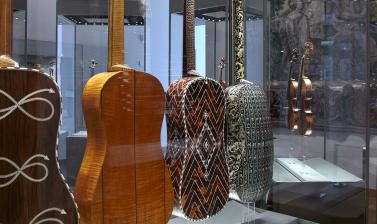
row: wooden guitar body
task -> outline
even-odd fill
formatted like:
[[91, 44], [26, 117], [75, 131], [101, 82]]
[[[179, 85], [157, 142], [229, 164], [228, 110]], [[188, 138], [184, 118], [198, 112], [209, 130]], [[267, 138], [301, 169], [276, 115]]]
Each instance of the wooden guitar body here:
[[201, 77], [193, 76], [180, 79], [171, 84], [167, 93], [168, 152], [166, 156], [166, 160], [171, 172], [175, 197], [175, 205], [183, 214], [187, 218], [193, 220], [200, 220], [205, 219], [218, 213], [224, 206], [228, 200], [229, 188], [229, 178], [224, 146], [224, 116], [225, 108], [224, 93], [220, 84], [213, 80]]
[[60, 92], [54, 81], [47, 75], [34, 70], [11, 68], [0, 68], [0, 189], [0, 199], [1, 203], [0, 224], [32, 224], [49, 222], [76, 224], [79, 218], [76, 205], [65, 181], [60, 171], [57, 159], [57, 141], [61, 110], [61, 101]]
[[162, 123], [164, 108], [164, 91], [159, 81], [149, 74], [126, 68], [120, 71], [101, 73], [91, 78], [84, 89], [83, 100], [83, 106], [88, 132], [88, 143], [76, 185], [76, 195], [83, 223], [93, 224], [98, 223], [120, 224], [125, 223], [152, 223], [156, 224], [167, 223], [171, 215], [173, 204], [171, 181], [164, 163], [160, 142], [160, 130]]

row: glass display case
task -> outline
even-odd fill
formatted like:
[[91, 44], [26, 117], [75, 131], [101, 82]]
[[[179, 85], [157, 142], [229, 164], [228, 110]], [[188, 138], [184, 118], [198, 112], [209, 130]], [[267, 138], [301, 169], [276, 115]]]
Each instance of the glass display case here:
[[[375, 1], [361, 0], [245, 0], [245, 79], [262, 87], [268, 97], [272, 122], [274, 149], [273, 178], [271, 187], [266, 198], [250, 203], [244, 203], [232, 198], [216, 216], [195, 223], [217, 224], [260, 223], [283, 224], [287, 223], [356, 224], [374, 223], [376, 216], [376, 134], [376, 50], [377, 26]], [[108, 35], [109, 19], [107, 0], [39, 0], [35, 5], [25, 0], [13, 0], [13, 57], [24, 67], [37, 68], [51, 75], [56, 81], [61, 90], [63, 107], [59, 136], [58, 157], [60, 165], [70, 187], [74, 190], [77, 177], [85, 151], [88, 135], [82, 107], [83, 90], [88, 80], [96, 74], [107, 71], [108, 55]], [[170, 84], [180, 78], [183, 72], [183, 0], [126, 0], [124, 21], [125, 35], [125, 64], [138, 70], [148, 72], [158, 79], [166, 92]], [[226, 83], [231, 86], [235, 84], [236, 73], [234, 39], [237, 32], [234, 28], [232, 13], [235, 1], [217, 0], [195, 0], [195, 54], [196, 70], [205, 77]], [[307, 41], [313, 42], [314, 50], [310, 53], [309, 60], [304, 60], [305, 75], [312, 81], [311, 95], [308, 100], [313, 117], [312, 132], [305, 136], [286, 127], [291, 102], [287, 98], [289, 83], [292, 74], [298, 79], [300, 72], [300, 60], [290, 69], [293, 52], [298, 49], [299, 60], [304, 56]], [[161, 129], [161, 145], [164, 154], [167, 150], [169, 142], [165, 117]], [[194, 223], [175, 210], [169, 224]], [[43, 10], [44, 17], [38, 16]]]
[[[366, 202], [368, 183], [368, 156], [370, 152], [369, 137], [370, 131], [369, 126], [373, 127], [373, 123], [369, 123], [369, 103], [368, 44], [368, 34], [367, 1], [304, 1], [268, 1], [268, 24], [270, 45], [269, 52], [268, 89], [270, 96], [272, 118], [274, 123], [275, 155], [274, 185], [271, 191], [270, 203], [274, 210], [304, 218], [321, 223], [366, 223]], [[290, 62], [293, 50], [297, 48], [302, 56], [304, 50], [303, 46], [306, 41], [312, 41], [315, 47], [309, 61], [305, 64], [306, 74], [311, 80], [313, 85], [310, 101], [314, 119], [312, 135], [303, 137], [296, 132], [289, 131], [286, 125], [288, 113], [287, 86], [288, 86]], [[298, 74], [297, 66], [293, 73]], [[349, 212], [345, 213], [345, 207]]]

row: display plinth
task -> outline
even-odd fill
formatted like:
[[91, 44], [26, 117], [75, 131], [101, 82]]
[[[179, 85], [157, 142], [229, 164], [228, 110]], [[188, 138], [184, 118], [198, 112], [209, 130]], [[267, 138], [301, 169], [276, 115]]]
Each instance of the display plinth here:
[[315, 224], [315, 223], [299, 219], [295, 217], [285, 215], [269, 211], [262, 210], [258, 208], [254, 210], [253, 205], [248, 206], [235, 201], [229, 201], [222, 211], [215, 216], [206, 220], [200, 221], [190, 221], [180, 216], [180, 214], [172, 214], [179, 217], [172, 218], [169, 222], [169, 224], [188, 224], [192, 223], [199, 224], [246, 224], [250, 223], [255, 224], [309, 224]]
[[292, 158], [279, 158], [275, 160], [274, 169], [274, 174], [273, 178], [274, 182], [332, 182], [336, 183], [340, 182], [349, 183], [358, 182], [362, 181], [362, 179], [343, 169], [323, 159], [319, 158], [315, 158], [302, 161]]

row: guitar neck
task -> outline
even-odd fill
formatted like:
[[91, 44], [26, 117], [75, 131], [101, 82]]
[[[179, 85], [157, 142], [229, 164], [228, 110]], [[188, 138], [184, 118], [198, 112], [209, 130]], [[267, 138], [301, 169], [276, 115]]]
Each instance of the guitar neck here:
[[245, 23], [244, 19], [245, 11], [245, 4], [244, 0], [235, 0], [234, 3], [233, 16], [234, 22], [233, 26], [234, 40], [234, 52], [235, 62], [234, 60], [235, 66], [235, 79], [236, 83], [238, 83], [243, 79], [245, 78]]
[[12, 29], [13, 15], [13, 11], [12, 0], [1, 0], [0, 3], [0, 55], [6, 55], [11, 56], [12, 52], [12, 34], [13, 30]]
[[184, 0], [184, 26], [183, 30], [184, 34], [183, 41], [183, 76], [189, 76], [188, 72], [196, 69], [195, 60], [195, 0]]
[[108, 45], [108, 70], [110, 71], [113, 66], [118, 65], [123, 65], [125, 57], [124, 56], [124, 0], [109, 0], [109, 10]]

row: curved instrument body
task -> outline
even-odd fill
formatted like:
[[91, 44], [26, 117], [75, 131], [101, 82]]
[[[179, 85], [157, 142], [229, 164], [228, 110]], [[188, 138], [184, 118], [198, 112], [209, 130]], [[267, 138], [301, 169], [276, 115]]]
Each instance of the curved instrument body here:
[[164, 105], [164, 93], [163, 88], [158, 80], [149, 74], [125, 68], [124, 71], [110, 72], [98, 74], [89, 80], [84, 90], [83, 99], [83, 106], [88, 132], [88, 138], [87, 147], [77, 181], [75, 194], [78, 202], [83, 223], [165, 223], [169, 220], [172, 210], [172, 192], [170, 178], [167, 174], [160, 143], [160, 129], [162, 124]]
[[61, 98], [59, 89], [53, 80], [47, 75], [34, 70], [11, 68], [0, 68], [0, 188], [0, 199], [2, 203], [0, 215], [0, 223], [7, 224], [34, 224], [49, 220], [58, 223], [79, 223], [77, 207], [60, 170], [57, 158], [57, 141], [61, 110]]
[[173, 193], [171, 181], [162, 153], [160, 137], [164, 111], [165, 99], [164, 89], [158, 79], [147, 73], [138, 71], [123, 65], [124, 61], [124, 0], [109, 0], [109, 42], [108, 71], [94, 76], [90, 79], [85, 87], [83, 95], [83, 109], [88, 131], [87, 147], [77, 180], [75, 193], [78, 203], [83, 223], [92, 224], [100, 223], [113, 224], [134, 224], [141, 223], [156, 224], [167, 223], [171, 216], [173, 208]]
[[257, 85], [245, 82], [239, 84], [231, 87], [226, 90], [226, 100], [227, 140], [227, 159], [229, 168], [231, 188], [238, 196], [241, 201], [250, 203], [261, 199], [266, 196], [270, 188], [272, 182], [273, 164], [273, 139], [271, 119], [269, 112], [269, 106], [267, 97], [264, 91]]
[[184, 0], [184, 8], [183, 77], [170, 85], [166, 95], [167, 107], [168, 151], [166, 157], [166, 162], [169, 168], [173, 183], [175, 204], [176, 211], [188, 219], [196, 221], [206, 219], [218, 213], [225, 205], [228, 199], [229, 191], [229, 177], [225, 154], [224, 142], [225, 98], [223, 89], [219, 82], [199, 75], [195, 70], [195, 0]]
[[303, 75], [301, 79], [301, 84], [299, 84], [299, 90], [300, 94], [299, 109], [300, 107], [299, 114], [299, 134], [307, 136], [312, 134], [312, 126], [314, 122], [314, 119], [313, 114], [311, 110], [312, 92], [313, 87], [311, 81], [307, 76]]
[[220, 84], [212, 79], [200, 77], [186, 77], [172, 83], [167, 93], [167, 98], [168, 152], [166, 156], [166, 161], [169, 167], [172, 176], [176, 207], [189, 219], [194, 220], [200, 220], [205, 219], [218, 213], [225, 205], [228, 199], [229, 189], [229, 180], [224, 147], [224, 116], [225, 110], [224, 93]]
[[231, 192], [238, 194], [234, 198], [243, 202], [250, 203], [255, 202], [265, 196], [269, 190], [272, 181], [273, 159], [273, 139], [271, 119], [268, 100], [266, 95], [262, 88], [243, 79], [245, 75], [245, 59], [244, 53], [245, 49], [244, 36], [244, 0], [235, 0], [233, 15], [235, 19], [234, 29], [236, 36], [234, 37], [235, 43], [235, 73], [237, 84], [226, 89], [226, 136], [227, 161], [229, 169]]
[[287, 96], [288, 104], [287, 125], [288, 129], [291, 130], [296, 130], [298, 129], [298, 125], [297, 125], [299, 117], [298, 98], [298, 92], [299, 84], [296, 78], [295, 77], [293, 68], [294, 64], [298, 63], [298, 49], [294, 49], [292, 54], [292, 58], [290, 62], [290, 67], [289, 72], [288, 83]]
[[314, 119], [313, 114], [311, 110], [312, 92], [313, 87], [311, 81], [305, 73], [305, 61], [309, 59], [310, 53], [314, 50], [314, 46], [310, 41], [305, 44], [305, 52], [301, 60], [300, 67], [300, 75], [298, 83], [297, 99], [298, 103], [298, 115], [297, 124], [299, 132], [302, 135], [308, 136], [312, 134], [312, 124], [314, 123]]

